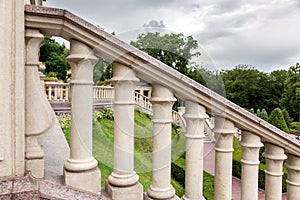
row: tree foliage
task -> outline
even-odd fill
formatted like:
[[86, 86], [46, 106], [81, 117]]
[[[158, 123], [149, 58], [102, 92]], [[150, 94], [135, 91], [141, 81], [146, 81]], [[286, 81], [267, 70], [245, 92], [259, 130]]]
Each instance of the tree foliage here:
[[288, 133], [289, 131], [289, 130], [284, 119], [283, 113], [282, 112], [280, 108], [275, 108], [271, 113], [268, 119], [268, 122], [280, 129]]
[[282, 107], [286, 108], [292, 117], [297, 118], [299, 118], [296, 120], [300, 121], [300, 65], [298, 62], [295, 66], [291, 66], [288, 71], [288, 76], [284, 86], [285, 88], [281, 102], [282, 103]]
[[150, 33], [142, 34], [138, 36], [136, 41], [132, 41], [130, 44], [145, 52], [169, 66], [191, 78], [201, 84], [222, 95], [226, 94], [225, 93], [222, 78], [219, 73], [215, 71], [211, 71], [193, 62], [192, 59], [201, 55], [201, 53], [197, 50], [198, 46], [198, 42], [192, 36], [184, 37], [183, 34], [176, 34], [172, 33], [170, 34], [160, 35], [160, 33]]
[[70, 67], [67, 61], [66, 62], [66, 58], [69, 54], [69, 49], [66, 48], [64, 44], [60, 44], [50, 37], [49, 36], [45, 36], [44, 40], [44, 44], [40, 49], [40, 55], [39, 60], [45, 63], [46, 68], [45, 71], [46, 75], [50, 73], [51, 72], [55, 72], [57, 78], [61, 80], [66, 81], [67, 77], [67, 72]]
[[262, 109], [258, 114], [257, 112], [257, 116], [266, 121], [268, 120], [268, 114], [266, 110], [264, 109]]
[[112, 74], [112, 64], [102, 58], [99, 58], [98, 62], [94, 67], [93, 76], [93, 80], [95, 84], [100, 85], [104, 84], [105, 82], [111, 78]]
[[264, 73], [259, 71], [251, 66], [245, 65], [237, 65], [234, 69], [225, 71], [221, 73], [223, 79], [226, 92], [226, 96], [228, 99], [245, 108], [252, 108], [256, 111], [258, 108], [267, 107], [269, 99], [268, 95], [270, 95], [271, 91], [267, 91], [270, 89], [265, 85], [269, 85], [268, 80], [268, 76]]
[[184, 74], [188, 74], [188, 67], [191, 63], [192, 58], [195, 57], [200, 56], [200, 52], [194, 52], [198, 47], [198, 42], [191, 35], [185, 38], [183, 34], [174, 34], [174, 33], [162, 35], [161, 36], [159, 32], [153, 33], [150, 32], [146, 34], [142, 34], [138, 36], [136, 41], [132, 41], [130, 44], [147, 53], [152, 56], [171, 67]]

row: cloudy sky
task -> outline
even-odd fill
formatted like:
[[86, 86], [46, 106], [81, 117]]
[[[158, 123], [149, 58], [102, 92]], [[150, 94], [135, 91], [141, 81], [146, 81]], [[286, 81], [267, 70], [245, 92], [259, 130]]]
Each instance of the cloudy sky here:
[[108, 32], [114, 32], [121, 38], [136, 37], [136, 33], [145, 30], [145, 24], [149, 24], [150, 21], [156, 20], [158, 25], [162, 22], [166, 30], [177, 33], [182, 33], [187, 36], [191, 35], [198, 40], [205, 61], [198, 62], [207, 62], [207, 58], [211, 57], [211, 63], [214, 63], [217, 69], [227, 69], [239, 64], [250, 64], [263, 71], [269, 72], [275, 69], [286, 69], [297, 62], [300, 62], [300, 1], [298, 0], [224, 0], [126, 0], [47, 0], [44, 6], [64, 8], [94, 24], [98, 25]]

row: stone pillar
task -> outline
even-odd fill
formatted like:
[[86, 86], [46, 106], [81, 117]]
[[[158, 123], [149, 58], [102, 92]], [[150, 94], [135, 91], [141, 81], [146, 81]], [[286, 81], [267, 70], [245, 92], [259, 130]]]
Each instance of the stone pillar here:
[[172, 128], [171, 130], [172, 116], [172, 107], [176, 99], [173, 94], [169, 89], [157, 84], [153, 84], [152, 96], [149, 101], [152, 103], [153, 113], [153, 142], [152, 165], [152, 183], [147, 192], [146, 199], [179, 199], [175, 195], [175, 191], [171, 184], [171, 136]]
[[259, 163], [259, 150], [263, 145], [261, 142], [260, 137], [250, 132], [242, 130], [242, 138], [240, 144], [242, 147], [242, 158], [241, 162], [242, 164], [242, 169], [241, 186], [242, 184], [241, 193], [241, 199], [244, 200], [257, 200], [258, 198], [258, 181]]
[[71, 66], [72, 70], [72, 79], [70, 83], [71, 91], [71, 124], [70, 147], [70, 158], [65, 162], [64, 168], [65, 184], [73, 187], [94, 193], [100, 193], [100, 187], [101, 181], [100, 172], [97, 166], [98, 163], [92, 154], [92, 125], [93, 103], [92, 89], [93, 85], [93, 68], [98, 60], [92, 53], [92, 50], [87, 45], [75, 40], [71, 40], [70, 54], [67, 59]]
[[263, 154], [266, 160], [266, 165], [265, 176], [266, 174], [265, 180], [266, 178], [265, 185], [265, 199], [277, 200], [281, 200], [282, 198], [282, 179], [283, 171], [282, 173], [283, 166], [283, 162], [287, 157], [284, 153], [284, 149], [278, 146], [274, 145], [270, 143], [266, 143], [265, 146], [266, 151]]
[[217, 141], [215, 147], [215, 179], [214, 183], [215, 187], [215, 200], [231, 200], [232, 192], [232, 162], [233, 142], [233, 135], [236, 131], [233, 122], [219, 116], [215, 116], [215, 126], [214, 131], [218, 136]]
[[26, 160], [26, 170], [35, 178], [44, 178], [44, 153], [43, 148], [39, 145], [38, 141], [38, 137], [46, 132], [53, 127], [55, 120], [54, 113], [44, 93], [44, 88], [41, 84], [38, 71], [39, 65], [38, 63], [40, 47], [44, 39], [44, 37], [38, 30], [28, 29], [26, 31], [26, 80], [25, 84], [26, 88], [26, 130], [25, 134], [26, 138], [26, 152], [25, 156]]
[[136, 85], [139, 80], [132, 69], [118, 62], [113, 62], [113, 73], [114, 75], [111, 81], [115, 88], [114, 109], [114, 120], [115, 124], [114, 129], [114, 170], [106, 182], [106, 188], [112, 199], [120, 199], [124, 200], [139, 199], [143, 199], [143, 187], [138, 181], [139, 177], [134, 170], [134, 109], [135, 103], [134, 98]]
[[287, 171], [288, 169], [287, 182], [287, 199], [290, 200], [300, 199], [300, 160], [299, 156], [295, 156], [290, 154], [288, 154], [288, 158], [285, 167], [286, 165]]
[[37, 5], [42, 6], [43, 5], [43, 1], [46, 1], [44, 0], [24, 0], [25, 4], [27, 4], [31, 5], [29, 4], [33, 5]]
[[1, 93], [0, 104], [0, 152], [0, 177], [19, 176], [23, 175], [25, 170], [25, 136], [25, 84], [25, 65], [24, 60], [25, 62], [24, 20], [24, 1], [2, 0], [0, 8], [0, 59], [1, 63], [0, 72], [0, 89]]
[[186, 111], [184, 115], [187, 124], [186, 129], [186, 154], [185, 161], [186, 159], [185, 176], [185, 194], [182, 199], [187, 200], [199, 200], [204, 199], [202, 195], [203, 187], [203, 153], [204, 143], [203, 141], [205, 137], [204, 132], [204, 128], [205, 118], [208, 118], [205, 108], [201, 106], [197, 103], [189, 101], [186, 101]]

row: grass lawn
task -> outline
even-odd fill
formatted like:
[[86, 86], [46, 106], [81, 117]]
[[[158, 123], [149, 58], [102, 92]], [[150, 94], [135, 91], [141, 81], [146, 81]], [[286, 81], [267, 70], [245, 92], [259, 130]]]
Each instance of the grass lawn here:
[[[148, 115], [139, 111], [135, 111], [135, 147], [135, 160], [135, 170], [138, 174], [140, 179], [139, 180], [143, 186], [145, 192], [150, 185], [151, 185], [152, 177], [151, 169], [152, 170], [151, 156], [152, 148], [152, 126], [151, 117]], [[101, 186], [104, 187], [104, 182], [112, 172], [113, 162], [113, 141], [114, 121], [106, 118], [102, 118], [97, 120], [93, 120], [93, 155], [98, 161], [98, 166], [101, 171]], [[184, 134], [176, 130], [177, 127], [173, 125], [172, 134], [172, 161], [180, 162], [182, 164], [184, 170], [184, 159], [182, 158], [185, 148], [185, 139]], [[213, 176], [205, 172], [204, 173], [204, 195], [207, 200], [214, 200]], [[171, 183], [175, 189], [177, 196], [182, 197], [184, 193], [184, 186], [180, 185], [173, 177]], [[70, 129], [68, 128], [64, 130], [67, 140], [69, 140]]]

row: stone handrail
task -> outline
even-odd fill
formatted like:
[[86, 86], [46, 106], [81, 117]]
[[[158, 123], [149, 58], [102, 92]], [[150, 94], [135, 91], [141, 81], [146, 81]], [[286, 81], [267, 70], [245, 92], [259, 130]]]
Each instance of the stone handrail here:
[[[288, 185], [288, 192], [287, 196], [289, 200], [300, 199], [300, 142], [282, 131], [214, 92], [146, 54], [65, 10], [34, 6], [26, 6], [26, 29], [36, 29], [45, 35], [59, 36], [71, 42], [71, 53], [68, 60], [76, 70], [85, 64], [90, 68], [84, 68], [90, 74], [91, 64], [97, 59], [94, 55], [99, 56], [113, 63], [114, 75], [111, 81], [115, 88], [115, 97], [114, 104], [115, 112], [114, 149], [114, 170], [106, 182], [106, 189], [111, 197], [115, 199], [178, 199], [173, 188], [170, 183], [171, 157], [171, 128], [172, 106], [175, 101], [174, 95], [186, 101], [186, 111], [183, 116], [186, 121], [186, 139], [189, 146], [186, 150], [186, 169], [185, 194], [183, 199], [202, 199], [202, 181], [203, 161], [201, 156], [203, 152], [204, 126], [203, 125], [208, 113], [215, 116], [214, 131], [218, 138], [215, 147], [215, 200], [231, 200], [232, 141], [237, 127], [242, 131], [241, 145], [243, 150], [241, 199], [257, 199], [257, 189], [259, 149], [264, 141], [266, 151], [264, 155], [266, 162], [266, 199], [281, 199], [282, 169], [284, 160], [287, 159], [286, 166], [288, 173], [287, 181]], [[142, 187], [134, 170], [133, 159], [133, 133], [134, 123], [129, 120], [133, 118], [135, 84], [139, 81], [138, 77], [152, 84], [153, 88], [150, 100], [153, 111], [153, 130], [152, 183], [144, 198]], [[91, 89], [91, 85], [86, 86], [86, 90], [80, 90], [79, 85], [84, 82], [74, 75], [74, 90], [78, 90], [78, 96], [71, 97], [77, 113], [73, 117], [76, 122], [71, 132], [71, 157], [65, 166], [65, 178], [68, 185], [95, 193], [99, 192], [97, 175], [95, 159], [89, 154], [90, 150], [91, 133], [85, 127], [85, 123], [77, 119], [85, 111], [78, 109], [75, 105], [80, 105], [77, 97]], [[89, 188], [78, 184], [83, 181], [88, 182]], [[92, 78], [85, 77], [84, 83], [90, 84]], [[86, 143], [82, 145], [78, 139], [78, 135], [83, 138]], [[86, 150], [81, 155], [80, 150]], [[86, 131], [82, 132], [79, 127]], [[85, 105], [84, 110], [89, 107]]]
[[149, 97], [148, 97], [144, 95], [139, 93], [140, 92], [135, 92], [135, 101], [137, 106], [141, 108], [142, 108], [143, 111], [147, 113], [152, 114], [152, 104], [150, 102]]

